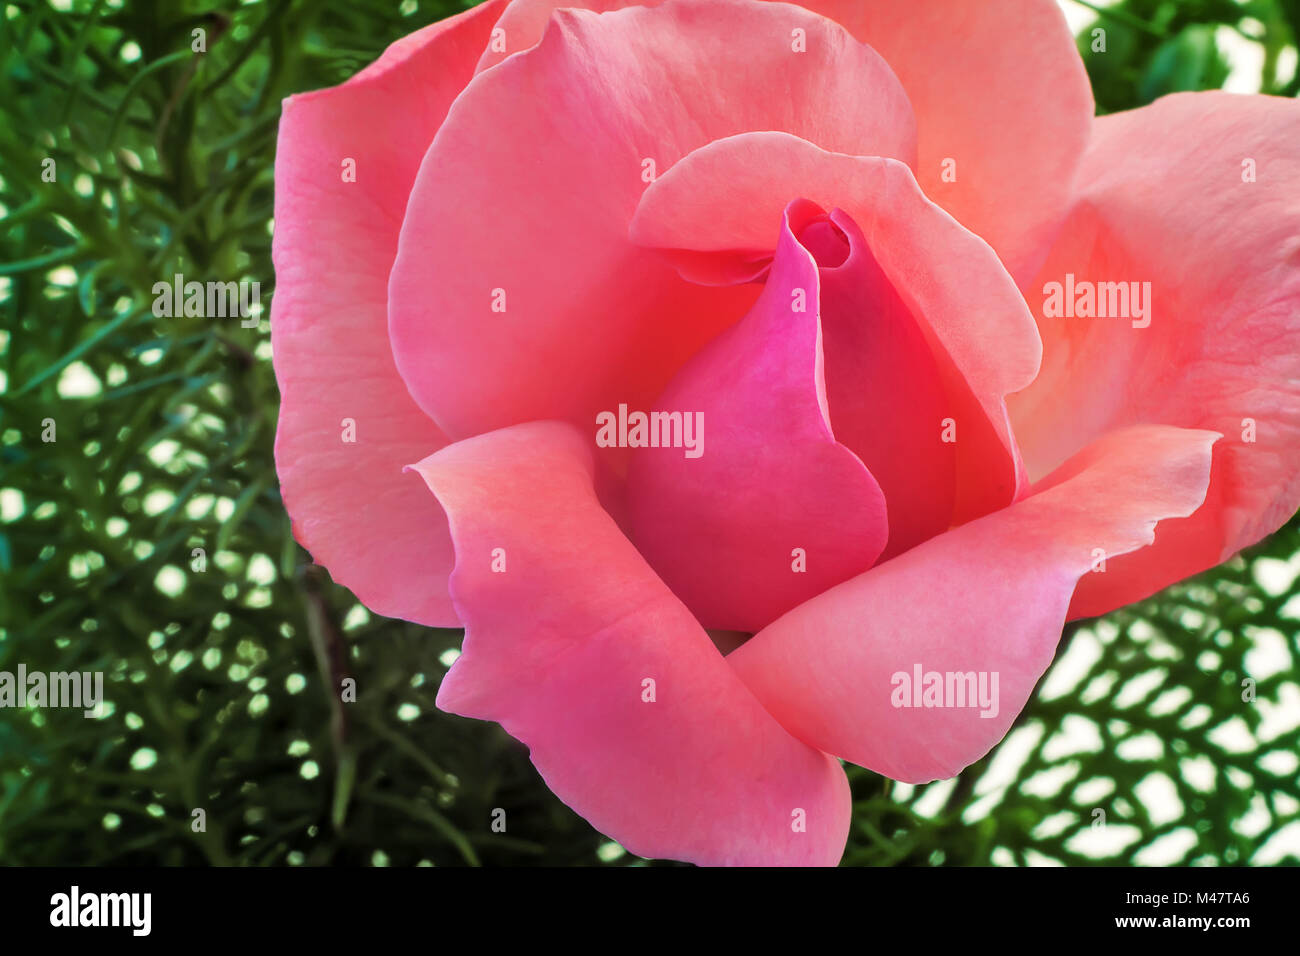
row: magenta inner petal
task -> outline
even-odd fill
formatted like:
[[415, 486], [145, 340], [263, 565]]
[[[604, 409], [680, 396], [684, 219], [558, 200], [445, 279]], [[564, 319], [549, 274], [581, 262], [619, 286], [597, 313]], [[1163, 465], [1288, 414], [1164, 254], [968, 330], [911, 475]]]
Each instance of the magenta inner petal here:
[[628, 498], [631, 535], [639, 550], [706, 628], [753, 632], [816, 594], [872, 566], [888, 538], [885, 500], [870, 470], [832, 434], [823, 381], [817, 262], [794, 237], [811, 221], [826, 214], [810, 202], [791, 202], [762, 294], [750, 312], [691, 359], [670, 384], [652, 410], [661, 422], [690, 422], [697, 428], [698, 448], [634, 446], [629, 459]]
[[797, 237], [799, 242], [814, 258], [821, 269], [831, 269], [839, 267], [849, 258], [851, 247], [847, 236], [828, 216], [822, 216], [808, 223], [799, 233]]

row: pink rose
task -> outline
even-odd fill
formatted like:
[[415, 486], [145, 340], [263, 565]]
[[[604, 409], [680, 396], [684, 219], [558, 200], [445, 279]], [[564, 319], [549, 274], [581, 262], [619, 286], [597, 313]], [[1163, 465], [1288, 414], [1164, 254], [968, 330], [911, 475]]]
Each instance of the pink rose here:
[[635, 854], [714, 864], [836, 864], [850, 824], [850, 795], [838, 757], [906, 782], [951, 777], [1003, 738], [1051, 660], [1065, 620], [1103, 613], [1216, 564], [1279, 527], [1300, 504], [1300, 200], [1300, 102], [1209, 93], [1172, 96], [1135, 111], [1095, 120], [1088, 82], [1061, 14], [1052, 0], [806, 0], [803, 7], [755, 0], [493, 1], [403, 38], [346, 84], [286, 101], [276, 165], [274, 355], [283, 400], [275, 455], [297, 540], [374, 611], [430, 625], [466, 627], [464, 650], [438, 692], [442, 709], [498, 723], [530, 747], [533, 762], [558, 797]]

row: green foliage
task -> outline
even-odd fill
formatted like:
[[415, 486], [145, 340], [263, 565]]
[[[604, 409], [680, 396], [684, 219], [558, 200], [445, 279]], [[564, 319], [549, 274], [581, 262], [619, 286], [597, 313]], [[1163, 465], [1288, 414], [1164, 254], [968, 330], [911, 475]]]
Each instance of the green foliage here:
[[[216, 6], [155, 1], [48, 3], [19, 0], [0, 18], [0, 152], [4, 224], [0, 270], [0, 670], [104, 670], [109, 707], [98, 720], [62, 709], [0, 711], [0, 862], [11, 864], [642, 864], [595, 832], [547, 791], [520, 746], [495, 726], [438, 713], [432, 702], [461, 635], [371, 616], [295, 545], [277, 491], [272, 454], [277, 402], [265, 314], [259, 327], [151, 314], [152, 285], [177, 273], [258, 280], [271, 293], [272, 166], [281, 97], [343, 81], [398, 37], [460, 8], [455, 2], [331, 4], [294, 0]], [[853, 769], [856, 808], [848, 864], [1145, 861], [1141, 849], [1164, 837], [1190, 841], [1179, 859], [1227, 863], [1270, 858], [1260, 846], [1297, 820], [1296, 609], [1281, 588], [1256, 579], [1257, 564], [1295, 578], [1300, 529], [1294, 522], [1255, 553], [1074, 633], [1009, 740], [957, 780], [914, 789]], [[1265, 26], [1264, 44], [1276, 64], [1300, 4], [1130, 1], [1104, 15], [1111, 52], [1086, 55], [1103, 109], [1126, 108], [1169, 89], [1217, 83], [1225, 75], [1212, 28], [1248, 13]], [[1151, 774], [1164, 774], [1182, 812], [1166, 820], [1139, 797]], [[341, 706], [333, 689], [345, 676], [357, 680], [357, 702]], [[1214, 728], [1241, 721], [1245, 745], [1223, 744]], [[1241, 679], [1259, 675], [1257, 702], [1242, 701]], [[489, 828], [496, 807], [508, 812], [508, 833]], [[194, 29], [205, 30], [206, 53], [191, 51]], [[1108, 828], [1093, 831], [1093, 809], [1106, 811]], [[44, 160], [55, 160], [55, 181], [41, 180]], [[190, 826], [195, 808], [207, 816], [203, 833]], [[57, 441], [41, 441], [51, 418]], [[1137, 834], [1117, 849], [1105, 840]]]
[[1219, 88], [1229, 76], [1230, 64], [1224, 49], [1224, 41], [1242, 38], [1246, 48], [1256, 48], [1261, 58], [1258, 78], [1252, 76], [1252, 90], [1293, 97], [1300, 92], [1300, 74], [1291, 63], [1288, 76], [1278, 76], [1283, 70], [1282, 57], [1300, 32], [1300, 0], [1127, 0], [1116, 4], [1070, 1], [1074, 6], [1097, 11], [1097, 19], [1079, 34], [1079, 48], [1087, 66], [1100, 114], [1142, 106], [1168, 93]]

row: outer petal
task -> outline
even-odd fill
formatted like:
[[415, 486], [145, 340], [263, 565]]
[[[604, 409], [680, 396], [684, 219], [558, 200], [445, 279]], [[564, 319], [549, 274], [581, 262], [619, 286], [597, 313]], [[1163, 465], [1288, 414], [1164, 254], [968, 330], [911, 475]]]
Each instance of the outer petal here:
[[[536, 418], [560, 418], [588, 425], [596, 413], [620, 404], [646, 409], [685, 359], [750, 308], [756, 291], [748, 288], [708, 289], [685, 282], [656, 254], [629, 242], [626, 229], [651, 171], [663, 172], [682, 156], [714, 139], [748, 129], [789, 130], [830, 148], [911, 158], [914, 121], [905, 97], [884, 62], [830, 21], [796, 7], [735, 0], [675, 0], [655, 9], [631, 8], [601, 15], [571, 10], [557, 11], [541, 44], [477, 76], [457, 102], [424, 160], [407, 212], [390, 287], [390, 326], [399, 368], [417, 401], [453, 438]], [[807, 52], [792, 51], [793, 29], [806, 30]]]
[[[1052, 659], [1075, 583], [1091, 569], [1098, 547], [1111, 556], [1149, 545], [1158, 519], [1189, 514], [1201, 503], [1207, 486], [1214, 433], [1149, 425], [1109, 435], [1071, 461], [1049, 490], [940, 536], [809, 601], [765, 629], [728, 657], [736, 671], [783, 726], [809, 744], [902, 781], [923, 782], [951, 776], [983, 755], [1004, 736]], [[990, 707], [901, 708], [896, 674], [913, 675], [918, 667], [924, 672], [985, 674]]]
[[497, 23], [494, 33], [494, 41], [482, 55], [477, 70], [481, 72], [497, 64], [511, 54], [529, 49], [541, 40], [551, 16], [556, 10], [566, 8], [587, 10], [602, 13], [633, 6], [656, 7], [663, 0], [511, 0]]
[[[1054, 0], [800, 0], [800, 4], [843, 25], [858, 39], [880, 52], [901, 80], [915, 110], [919, 129], [918, 177], [926, 193], [996, 249], [1017, 281], [1029, 281], [1044, 258], [1068, 203], [1072, 173], [1085, 146], [1094, 109], [1090, 84], [1062, 11]], [[488, 50], [480, 63], [480, 71], [537, 42], [555, 8], [574, 7], [603, 11], [634, 5], [657, 6], [657, 0], [513, 0], [499, 23], [504, 50]]]
[[754, 632], [806, 599], [872, 566], [889, 537], [885, 499], [876, 480], [854, 453], [835, 440], [824, 387], [818, 263], [796, 237], [822, 210], [810, 203], [796, 201], [783, 217], [777, 254], [763, 292], [750, 314], [710, 343], [683, 368], [656, 404], [656, 410], [689, 416], [703, 426], [696, 458], [677, 448], [651, 447], [633, 451], [627, 476], [633, 542], [666, 583], [706, 627]]
[[[454, 559], [443, 513], [417, 482], [401, 473], [405, 464], [446, 443], [441, 431], [415, 405], [398, 375], [388, 341], [386, 291], [403, 211], [419, 162], [454, 97], [468, 80], [502, 2], [495, 0], [395, 42], [378, 61], [340, 87], [291, 97], [284, 103], [276, 162], [274, 259], [276, 274], [271, 331], [281, 402], [275, 451], [283, 498], [299, 542], [374, 611], [433, 625], [453, 625], [457, 622], [444, 583]], [[343, 181], [343, 162], [355, 160], [356, 181]], [[355, 442], [343, 441], [347, 419], [355, 424]]]
[[[832, 153], [789, 134], [761, 131], [721, 139], [691, 153], [647, 189], [629, 228], [635, 242], [668, 251], [680, 266], [687, 254], [694, 275], [705, 273], [708, 253], [720, 262], [712, 272], [742, 276], [771, 245], [770, 225], [788, 196], [802, 196], [826, 208], [842, 208], [860, 228], [891, 295], [900, 301], [888, 305], [910, 311], [935, 354], [956, 425], [957, 491], [953, 520], [960, 522], [1006, 505], [1016, 496], [1021, 478], [1018, 454], [1008, 423], [1004, 396], [1031, 383], [1039, 365], [1040, 345], [1032, 317], [1015, 286], [990, 247], [922, 194], [908, 168], [898, 161]], [[851, 290], [838, 291], [834, 281], [829, 290], [851, 310]], [[941, 438], [942, 422], [935, 420], [930, 434]], [[834, 360], [834, 342], [828, 341], [828, 353]]]
[[[1199, 92], [1166, 97], [1149, 107], [1101, 119], [1081, 170], [1078, 197], [1066, 230], [1030, 294], [1044, 339], [1044, 368], [1039, 380], [1010, 404], [1032, 477], [1044, 474], [1098, 434], [1115, 427], [1147, 422], [1220, 430], [1227, 438], [1216, 448], [1213, 476], [1205, 507], [1187, 520], [1161, 524], [1155, 546], [1114, 563], [1106, 575], [1090, 576], [1080, 587], [1071, 616], [1101, 614], [1218, 563], [1282, 525], [1300, 505], [1300, 151], [1300, 101]], [[1048, 282], [1065, 283], [1067, 274], [1082, 282], [1150, 283], [1150, 311], [1144, 318], [1048, 318], [1043, 315]]]
[[917, 177], [927, 194], [994, 247], [1018, 282], [1028, 281], [1042, 262], [1068, 204], [1072, 174], [1085, 147], [1094, 110], [1090, 84], [1062, 11], [1054, 0], [905, 0], [801, 0], [805, 5], [837, 21], [882, 54], [903, 83], [916, 113], [919, 133]]
[[[552, 790], [597, 828], [640, 856], [677, 858], [704, 864], [835, 864], [843, 852], [850, 814], [848, 784], [837, 761], [790, 738], [740, 682], [697, 623], [639, 556], [595, 499], [589, 438], [566, 424], [547, 422], [522, 425], [458, 442], [415, 466], [448, 511], [458, 554], [451, 590], [467, 629], [463, 652], [439, 688], [438, 705], [444, 710], [497, 722], [530, 747], [532, 760]], [[494, 558], [506, 562], [504, 571], [493, 571]]]

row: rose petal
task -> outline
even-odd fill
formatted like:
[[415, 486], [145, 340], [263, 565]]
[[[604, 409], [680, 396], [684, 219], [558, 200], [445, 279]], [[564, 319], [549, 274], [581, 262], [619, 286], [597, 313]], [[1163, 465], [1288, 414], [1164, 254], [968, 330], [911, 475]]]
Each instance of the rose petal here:
[[687, 611], [645, 563], [598, 504], [592, 486], [590, 438], [565, 423], [546, 422], [521, 425], [458, 442], [415, 466], [448, 513], [458, 556], [450, 588], [467, 629], [463, 653], [441, 683], [438, 707], [467, 716], [496, 721], [530, 748], [531, 758], [552, 791], [600, 830], [637, 855], [680, 859], [703, 864], [836, 864], [843, 850], [851, 811], [847, 782], [838, 762], [794, 740], [759, 706]]
[[[860, 229], [884, 281], [876, 283], [880, 298], [896, 314], [901, 308], [913, 316], [937, 361], [954, 426], [957, 479], [953, 520], [958, 523], [1004, 506], [1016, 497], [1022, 478], [1016, 446], [1008, 424], [1004, 396], [1030, 384], [1038, 368], [1040, 344], [1033, 320], [1018, 290], [990, 247], [923, 195], [907, 167], [898, 161], [832, 153], [789, 134], [762, 131], [720, 139], [688, 155], [647, 189], [629, 228], [635, 242], [665, 250], [676, 264], [690, 263], [695, 275], [742, 276], [772, 247], [768, 224], [789, 196], [805, 197], [824, 208], [842, 208]], [[841, 393], [842, 417], [835, 427], [844, 429], [849, 447], [869, 443], [888, 407], [872, 406], [877, 397], [865, 390], [858, 402]], [[848, 390], [869, 371], [827, 339], [828, 382]], [[827, 289], [849, 312], [861, 290], [834, 280]], [[935, 418], [918, 439], [945, 438], [945, 422]], [[842, 326], [832, 322], [827, 331], [838, 339]], [[908, 391], [900, 384], [895, 400], [907, 401]], [[841, 361], [851, 366], [842, 374], [834, 374]], [[921, 526], [908, 542], [926, 534]]]
[[[880, 560], [888, 559], [947, 529], [954, 518], [957, 475], [957, 443], [943, 441], [942, 422], [963, 406], [949, 399], [940, 365], [919, 323], [881, 268], [857, 223], [838, 209], [830, 217], [846, 236], [850, 254], [840, 266], [822, 270], [820, 309], [824, 334], [827, 396], [839, 440], [858, 455], [882, 487], [888, 506], [889, 540]], [[1002, 460], [1014, 469], [1010, 454]]]
[[[1076, 582], [1092, 569], [1100, 548], [1107, 558], [1150, 544], [1157, 520], [1193, 513], [1206, 493], [1214, 433], [1143, 425], [1104, 437], [1067, 465], [1048, 489], [1001, 511], [948, 532], [809, 601], [765, 629], [727, 657], [739, 675], [783, 726], [811, 745], [899, 780], [918, 783], [952, 776], [988, 752], [1004, 736], [1051, 661]], [[913, 675], [918, 667], [924, 672], [987, 675], [985, 689], [991, 691], [994, 673], [999, 681], [986, 718], [979, 707], [961, 706], [900, 707], [898, 674]]]
[[553, 13], [562, 8], [579, 9], [603, 13], [634, 6], [657, 7], [663, 0], [511, 0], [495, 25], [493, 40], [478, 62], [477, 73], [493, 67], [510, 55], [531, 48], [540, 41]]
[[[1011, 410], [1031, 474], [1038, 478], [1106, 429], [1146, 422], [1216, 430], [1227, 436], [1215, 450], [1214, 471], [1206, 505], [1190, 518], [1161, 524], [1155, 546], [1116, 561], [1105, 575], [1090, 576], [1080, 585], [1071, 616], [1101, 614], [1216, 564], [1283, 525], [1300, 503], [1300, 257], [1300, 102], [1277, 98], [1201, 92], [1169, 96], [1146, 108], [1102, 118], [1079, 175], [1077, 203], [1064, 234], [1030, 294], [1044, 339], [1044, 370], [1033, 386], [1012, 400]], [[1150, 313], [1143, 318], [1045, 317], [1047, 283], [1065, 284], [1068, 273], [1078, 282], [1150, 282]], [[1257, 182], [1243, 182], [1245, 160], [1255, 163]]]
[[[283, 105], [275, 172], [275, 228], [273, 254], [277, 280], [271, 322], [274, 362], [281, 398], [275, 453], [282, 494], [297, 540], [374, 611], [431, 625], [457, 623], [444, 583], [454, 558], [444, 516], [418, 482], [402, 474], [403, 465], [445, 444], [446, 438], [412, 401], [395, 367], [387, 336], [387, 283], [406, 199], [421, 158], [456, 94], [469, 79], [502, 2], [495, 0], [399, 40], [378, 61], [341, 86], [291, 97]], [[355, 160], [355, 182], [343, 180], [345, 160]], [[348, 421], [353, 422], [355, 442], [344, 441]]]
[[[1019, 283], [1029, 280], [1043, 260], [1068, 205], [1071, 177], [1086, 144], [1094, 108], [1090, 84], [1062, 11], [1054, 0], [1000, 0], [997, 4], [961, 0], [800, 0], [802, 6], [833, 19], [881, 54], [904, 85], [916, 114], [919, 136], [918, 178], [927, 194], [995, 248]], [[499, 22], [504, 50], [487, 50], [478, 68], [482, 70], [539, 41], [553, 10], [564, 6], [606, 11], [634, 5], [658, 6], [657, 0], [513, 0]]]
[[[390, 327], [399, 368], [417, 401], [454, 438], [538, 417], [567, 419], [588, 427], [595, 414], [623, 403], [645, 409], [684, 360], [752, 306], [755, 289], [705, 288], [685, 282], [657, 254], [629, 243], [626, 230], [653, 163], [658, 174], [701, 144], [746, 129], [787, 129], [830, 148], [911, 158], [914, 122], [905, 97], [884, 62], [830, 21], [799, 8], [737, 0], [694, 0], [600, 14], [559, 10], [541, 43], [478, 75], [463, 93], [424, 160], [407, 212], [390, 288]], [[792, 51], [793, 29], [806, 30], [807, 52]]]
[[872, 566], [889, 537], [885, 500], [877, 481], [854, 453], [836, 440], [824, 385], [818, 263], [794, 235], [825, 214], [812, 203], [794, 202], [783, 216], [777, 253], [763, 292], [750, 314], [709, 344], [679, 372], [655, 406], [657, 411], [680, 414], [686, 423], [698, 420], [702, 442], [690, 453], [675, 447], [638, 448], [631, 454], [627, 495], [633, 542], [672, 590], [706, 627], [754, 632], [804, 600]]
[[[1090, 83], [1060, 6], [1053, 0], [999, 0], [995, 3], [966, 0], [802, 0], [803, 4], [835, 20], [882, 55], [903, 83], [918, 119], [918, 180], [927, 195], [993, 246], [1018, 282], [1030, 280], [1047, 253], [1067, 206], [1072, 174], [1086, 145], [1094, 109]], [[951, 160], [952, 177], [945, 178], [946, 163]]]

